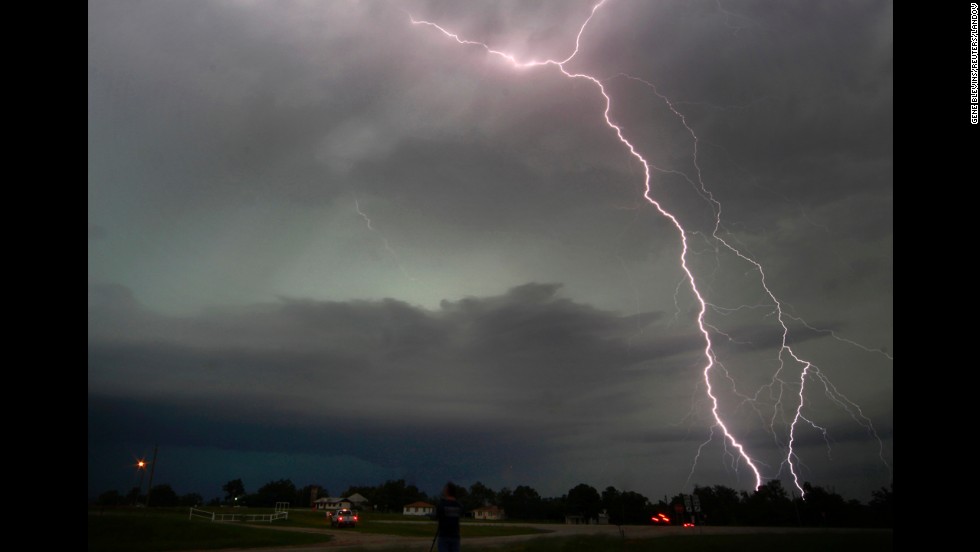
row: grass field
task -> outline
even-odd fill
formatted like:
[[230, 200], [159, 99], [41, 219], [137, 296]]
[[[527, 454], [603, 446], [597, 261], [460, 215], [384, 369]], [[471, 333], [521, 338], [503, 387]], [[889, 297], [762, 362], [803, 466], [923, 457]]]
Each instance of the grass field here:
[[[288, 519], [271, 522], [237, 522], [213, 523], [209, 520], [198, 518], [189, 519], [188, 508], [162, 509], [143, 509], [93, 510], [88, 515], [88, 550], [94, 552], [119, 552], [136, 550], [152, 552], [231, 548], [243, 548], [311, 544], [330, 541], [331, 536], [287, 531], [256, 530], [256, 526], [269, 527], [329, 529], [330, 525], [322, 511], [302, 510], [290, 510]], [[424, 518], [407, 517], [396, 514], [370, 514], [361, 514], [357, 527], [343, 529], [352, 532], [431, 538], [435, 531], [435, 523]], [[465, 524], [463, 530], [464, 538], [541, 533], [537, 529], [507, 525], [475, 525]], [[205, 509], [227, 514], [269, 514], [272, 509], [242, 508], [232, 509]]]
[[[669, 536], [644, 539], [623, 539], [607, 536], [590, 536], [539, 538], [498, 547], [483, 547], [466, 544], [465, 549], [469, 552], [621, 552], [729, 552], [738, 550], [756, 552], [889, 552], [893, 550], [893, 538], [891, 532], [870, 532], [861, 534], [817, 533], [804, 535], [770, 534], [731, 535], [703, 535]], [[397, 552], [398, 549], [391, 549], [377, 552]]]
[[150, 509], [146, 511], [130, 512], [113, 512], [102, 515], [90, 513], [88, 520], [88, 551], [93, 552], [130, 552], [136, 550], [150, 552], [189, 550], [214, 550], [224, 548], [242, 548], [323, 543], [330, 540], [331, 536], [279, 531], [259, 530], [253, 527], [254, 523], [231, 524], [227, 523], [213, 523], [208, 520], [197, 519], [189, 520], [186, 508], [182, 512]]
[[[462, 532], [467, 552], [636, 552], [645, 551], [668, 552], [728, 552], [732, 550], [749, 550], [753, 552], [824, 552], [883, 552], [893, 550], [893, 535], [891, 531], [874, 530], [842, 533], [816, 530], [802, 534], [677, 535], [643, 539], [605, 536], [537, 537], [525, 541], [496, 546], [479, 546], [471, 538], [538, 533], [535, 528], [496, 524], [478, 525], [463, 523]], [[164, 509], [153, 508], [137, 510], [90, 511], [88, 519], [88, 550], [94, 552], [212, 550], [227, 548], [258, 548], [275, 546], [308, 545], [329, 542], [330, 535], [256, 529], [256, 526], [270, 527], [269, 522], [249, 522], [215, 523], [202, 519], [188, 519], [188, 508]], [[436, 524], [424, 519], [408, 518], [395, 514], [369, 514], [362, 516], [358, 527], [346, 531], [420, 537], [430, 542]], [[272, 522], [272, 527], [311, 528], [329, 528], [322, 511], [290, 510], [289, 519]], [[271, 513], [270, 509], [239, 509], [235, 513]], [[370, 552], [404, 552], [406, 547], [400, 546]], [[424, 541], [420, 549], [429, 549]]]

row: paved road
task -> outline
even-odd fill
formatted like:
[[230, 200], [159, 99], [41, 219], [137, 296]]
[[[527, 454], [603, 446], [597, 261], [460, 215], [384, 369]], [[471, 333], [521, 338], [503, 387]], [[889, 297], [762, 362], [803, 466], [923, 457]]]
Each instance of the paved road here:
[[[313, 545], [234, 550], [225, 550], [221, 552], [308, 552], [356, 550], [369, 550], [383, 548], [398, 548], [407, 552], [417, 551], [422, 552], [428, 551], [432, 543], [432, 538], [409, 537], [361, 533], [333, 529], [275, 528], [269, 530], [289, 530], [312, 533], [323, 533], [335, 536], [330, 542]], [[627, 538], [647, 538], [672, 535], [779, 533], [812, 533], [814, 528], [726, 527], [707, 526], [692, 528], [645, 526], [625, 526], [621, 529]], [[545, 534], [517, 535], [496, 537], [464, 538], [464, 545], [476, 545], [485, 546], [503, 544], [531, 539], [592, 534], [620, 535], [620, 527], [611, 525], [518, 524], [550, 531]], [[867, 529], [822, 529], [829, 532], [859, 532]]]

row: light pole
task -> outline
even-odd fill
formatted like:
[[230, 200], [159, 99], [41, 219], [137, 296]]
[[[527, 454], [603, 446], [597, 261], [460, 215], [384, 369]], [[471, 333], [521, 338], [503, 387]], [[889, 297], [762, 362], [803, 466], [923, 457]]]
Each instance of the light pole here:
[[148, 487], [147, 498], [144, 506], [149, 506], [150, 497], [150, 493], [152, 489], [153, 476], [157, 459], [157, 450], [159, 446], [155, 445], [150, 473], [150, 477], [148, 483]]
[[139, 459], [136, 466], [139, 474], [139, 479], [136, 496], [134, 501], [134, 505], [138, 504], [140, 495], [142, 490], [142, 484], [143, 476], [145, 473], [146, 462], [143, 459]]

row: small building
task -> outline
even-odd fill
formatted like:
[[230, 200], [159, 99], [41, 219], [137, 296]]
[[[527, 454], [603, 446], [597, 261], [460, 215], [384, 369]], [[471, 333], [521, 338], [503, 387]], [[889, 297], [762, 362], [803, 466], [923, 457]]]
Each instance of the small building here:
[[472, 513], [474, 519], [487, 520], [501, 520], [506, 519], [504, 510], [493, 505], [479, 507], [473, 510]]
[[403, 515], [408, 515], [423, 516], [430, 515], [435, 513], [435, 506], [426, 502], [418, 501], [403, 507]]
[[345, 498], [352, 504], [351, 508], [357, 510], [367, 510], [371, 508], [370, 502], [367, 498], [357, 492]]
[[583, 515], [575, 514], [565, 515], [565, 524], [576, 525], [604, 525], [609, 524], [609, 516], [604, 509], [602, 512], [598, 513], [597, 517], [591, 518], [587, 518]]
[[348, 499], [340, 497], [322, 497], [314, 500], [314, 505], [317, 510], [333, 510], [345, 508], [351, 508], [352, 502]]

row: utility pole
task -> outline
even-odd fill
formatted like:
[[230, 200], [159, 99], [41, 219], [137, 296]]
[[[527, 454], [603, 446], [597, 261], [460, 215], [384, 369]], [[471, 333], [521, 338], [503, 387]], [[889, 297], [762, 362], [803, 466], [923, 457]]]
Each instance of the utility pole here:
[[146, 506], [149, 506], [153, 477], [156, 461], [157, 454], [157, 450], [158, 446], [155, 444], [154, 450], [153, 457], [150, 464], [150, 472], [146, 502]]
[[146, 465], [144, 460], [142, 458], [137, 461], [137, 471], [139, 474], [138, 485], [136, 488], [136, 494], [133, 501], [133, 505], [136, 506], [138, 505], [139, 495], [142, 491], [142, 483], [145, 472]]

